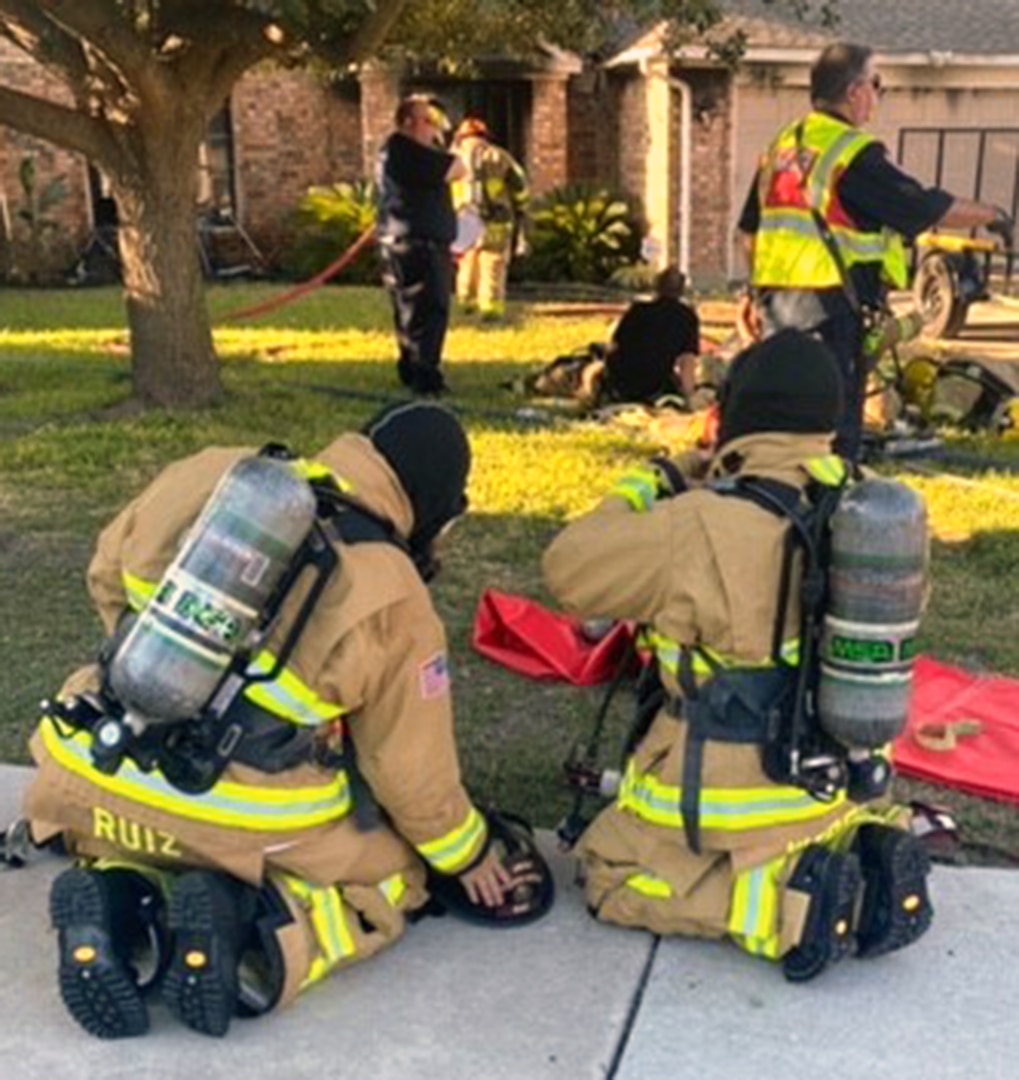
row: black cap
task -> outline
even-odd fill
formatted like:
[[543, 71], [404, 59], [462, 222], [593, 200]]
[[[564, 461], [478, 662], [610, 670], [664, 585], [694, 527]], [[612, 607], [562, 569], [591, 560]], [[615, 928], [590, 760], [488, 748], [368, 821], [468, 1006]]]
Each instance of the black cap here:
[[362, 431], [393, 469], [411, 503], [414, 520], [409, 540], [412, 549], [424, 550], [447, 523], [464, 512], [467, 504], [466, 489], [471, 462], [470, 446], [459, 420], [451, 411], [436, 403], [415, 401], [388, 406], [369, 421]]
[[741, 436], [759, 432], [824, 433], [834, 431], [843, 407], [842, 378], [834, 354], [817, 338], [795, 329], [784, 329], [739, 353], [733, 361], [720, 394], [721, 416], [718, 444], [722, 445]]

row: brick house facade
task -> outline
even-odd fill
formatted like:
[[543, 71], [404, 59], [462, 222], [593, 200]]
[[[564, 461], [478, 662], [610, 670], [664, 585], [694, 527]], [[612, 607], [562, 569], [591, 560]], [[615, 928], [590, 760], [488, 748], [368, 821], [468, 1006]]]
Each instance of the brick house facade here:
[[[760, 152], [781, 125], [807, 109], [809, 65], [833, 33], [801, 22], [739, 14], [741, 8], [761, 10], [758, 0], [725, 0], [750, 43], [743, 64], [735, 73], [716, 64], [702, 46], [669, 53], [660, 27], [650, 28], [598, 66], [552, 49], [533, 65], [485, 60], [478, 80], [457, 80], [426, 72], [406, 73], [369, 62], [356, 77], [333, 82], [307, 72], [259, 68], [239, 80], [203, 151], [205, 203], [228, 211], [270, 265], [276, 264], [292, 239], [292, 214], [301, 196], [312, 186], [368, 177], [400, 96], [413, 89], [437, 92], [455, 120], [468, 111], [479, 112], [526, 167], [536, 196], [569, 181], [597, 183], [627, 194], [637, 203], [647, 223], [651, 262], [678, 262], [702, 289], [741, 277], [745, 271], [733, 231]], [[954, 0], [856, 0], [841, 6], [840, 36], [873, 44], [889, 91], [872, 128], [920, 178], [967, 196], [982, 182], [984, 195], [1016, 206], [1015, 186], [1000, 194], [971, 172], [973, 154], [963, 147], [948, 154], [943, 176], [920, 139], [906, 145], [904, 134], [943, 126], [958, 132], [990, 128], [1015, 135], [1013, 143], [1000, 136], [999, 175], [1019, 176], [1019, 10], [1006, 25], [991, 0], [970, 0], [967, 21], [958, 20]], [[65, 273], [97, 222], [96, 176], [79, 157], [0, 127], [0, 272], [21, 275], [44, 264]], [[63, 176], [66, 195], [37, 223], [34, 242], [24, 219], [25, 200], [18, 172], [25, 157], [33, 158], [39, 185]], [[0, 82], [60, 100], [62, 88], [12, 46], [0, 42]], [[232, 230], [227, 225], [202, 235], [218, 242]]]

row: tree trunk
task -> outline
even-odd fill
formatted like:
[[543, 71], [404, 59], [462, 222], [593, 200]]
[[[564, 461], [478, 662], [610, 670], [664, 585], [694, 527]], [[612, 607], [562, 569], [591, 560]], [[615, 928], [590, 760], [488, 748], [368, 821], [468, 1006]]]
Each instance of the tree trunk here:
[[222, 394], [218, 361], [215, 356], [198, 249], [195, 201], [198, 149], [205, 127], [200, 124], [184, 125], [180, 112], [167, 123], [152, 126], [165, 134], [147, 138], [129, 176], [115, 183], [120, 224], [119, 240], [132, 353], [133, 384], [136, 397], [146, 405], [173, 408], [196, 408], [216, 403]]

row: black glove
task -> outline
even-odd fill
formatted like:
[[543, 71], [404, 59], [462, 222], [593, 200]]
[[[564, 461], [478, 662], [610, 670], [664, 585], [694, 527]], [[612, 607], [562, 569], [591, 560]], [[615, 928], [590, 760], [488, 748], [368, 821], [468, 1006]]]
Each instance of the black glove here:
[[988, 223], [984, 227], [986, 231], [1000, 238], [1005, 249], [1012, 250], [1014, 242], [1015, 221], [1002, 207], [996, 207], [995, 217]]

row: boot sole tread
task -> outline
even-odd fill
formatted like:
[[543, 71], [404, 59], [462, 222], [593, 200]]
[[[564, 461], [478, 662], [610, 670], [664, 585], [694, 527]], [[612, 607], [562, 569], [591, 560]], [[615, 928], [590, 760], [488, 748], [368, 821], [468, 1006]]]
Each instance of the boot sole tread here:
[[[872, 958], [906, 947], [920, 938], [932, 924], [933, 910], [927, 893], [926, 880], [931, 868], [930, 858], [918, 842], [906, 832], [900, 838], [888, 843], [884, 850], [878, 845], [861, 844], [860, 854], [867, 891], [858, 936], [860, 958]], [[913, 913], [904, 910], [903, 901], [909, 894], [920, 897], [920, 905]], [[885, 920], [885, 925], [868, 930], [867, 925], [880, 917]]]
[[[61, 997], [68, 1010], [81, 1027], [98, 1038], [111, 1039], [137, 1036], [145, 1033], [149, 1026], [147, 1007], [131, 975], [114, 953], [109, 932], [109, 918], [100, 888], [86, 870], [64, 871], [55, 882], [50, 897], [50, 917], [60, 937], [58, 980]], [[93, 959], [84, 963], [75, 958], [75, 952], [86, 947], [93, 951]]]
[[[234, 1013], [236, 994], [231, 994], [221, 969], [226, 961], [215, 933], [215, 903], [204, 880], [197, 876], [193, 878], [182, 878], [171, 892], [168, 913], [169, 926], [175, 937], [174, 952], [163, 983], [163, 999], [168, 1007], [186, 1027], [204, 1034], [218, 1037], [226, 1034]], [[190, 968], [185, 957], [194, 950], [204, 952], [208, 962], [200, 969]]]

